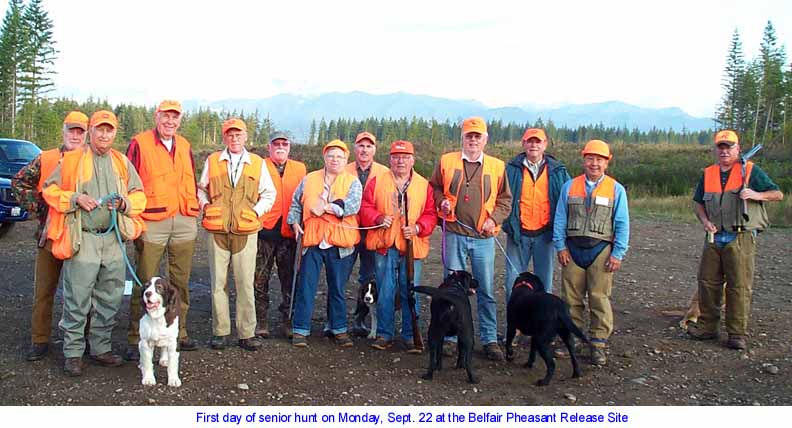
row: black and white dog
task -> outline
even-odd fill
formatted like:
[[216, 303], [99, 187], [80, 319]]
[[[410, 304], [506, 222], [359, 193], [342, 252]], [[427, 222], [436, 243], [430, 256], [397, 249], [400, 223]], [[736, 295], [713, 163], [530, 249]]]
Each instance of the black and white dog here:
[[[353, 324], [352, 333], [357, 336], [367, 336], [368, 339], [375, 339], [377, 328], [377, 310], [378, 294], [376, 281], [371, 279], [359, 287], [356, 307]], [[368, 314], [371, 314], [371, 326], [370, 330], [365, 327], [365, 319]]]
[[179, 327], [180, 297], [177, 288], [160, 277], [153, 277], [146, 283], [142, 294], [141, 303], [144, 310], [139, 329], [140, 339], [139, 345], [140, 361], [139, 368], [141, 369], [143, 385], [156, 385], [153, 366], [154, 350], [160, 347], [160, 354], [159, 365], [168, 369], [168, 386], [178, 387], [182, 384], [179, 375], [179, 354], [177, 350]]

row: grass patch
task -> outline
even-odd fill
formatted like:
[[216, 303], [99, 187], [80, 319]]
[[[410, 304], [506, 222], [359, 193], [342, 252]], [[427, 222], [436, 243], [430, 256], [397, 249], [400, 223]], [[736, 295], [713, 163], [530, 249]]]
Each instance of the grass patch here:
[[[632, 216], [657, 219], [664, 219], [687, 223], [698, 223], [693, 210], [693, 202], [690, 196], [639, 197], [630, 198], [628, 193], [629, 209]], [[767, 208], [772, 227], [778, 227], [787, 228], [792, 227], [792, 200], [790, 200], [789, 195], [785, 195], [785, 199], [779, 202], [767, 203]]]

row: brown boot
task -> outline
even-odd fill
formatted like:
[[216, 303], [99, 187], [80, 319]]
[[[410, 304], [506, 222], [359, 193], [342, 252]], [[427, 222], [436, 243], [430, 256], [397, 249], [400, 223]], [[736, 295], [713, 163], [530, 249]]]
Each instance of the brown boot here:
[[286, 318], [282, 320], [281, 327], [281, 334], [288, 339], [292, 339], [292, 323], [291, 319]]
[[84, 366], [82, 359], [83, 358], [78, 357], [74, 358], [66, 358], [64, 365], [64, 372], [67, 376], [74, 377], [78, 377], [82, 375]]
[[270, 332], [268, 326], [268, 322], [266, 318], [259, 318], [254, 334], [257, 337], [265, 339], [269, 338]]

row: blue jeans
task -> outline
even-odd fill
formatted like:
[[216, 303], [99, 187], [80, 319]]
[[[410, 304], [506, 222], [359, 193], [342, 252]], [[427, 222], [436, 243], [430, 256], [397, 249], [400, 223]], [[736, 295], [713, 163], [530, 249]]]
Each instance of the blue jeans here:
[[[377, 313], [377, 335], [387, 340], [391, 340], [394, 336], [395, 300], [397, 289], [401, 300], [402, 322], [401, 338], [407, 342], [413, 341], [413, 334], [409, 304], [409, 297], [406, 267], [406, 256], [401, 256], [398, 249], [391, 247], [384, 256], [375, 252], [376, 279], [378, 290]], [[422, 260], [414, 260], [414, 285], [418, 286], [420, 282]], [[415, 312], [419, 314], [419, 295], [415, 293]]]
[[326, 280], [328, 288], [327, 299], [327, 316], [332, 334], [346, 333], [347, 329], [347, 312], [344, 292], [352, 257], [339, 258], [338, 248], [321, 249], [317, 246], [308, 248], [302, 258], [297, 290], [295, 290], [294, 303], [293, 333], [305, 336], [310, 335], [312, 313], [322, 265], [324, 264], [326, 272]]
[[542, 280], [546, 293], [552, 293], [553, 283], [552, 285], [555, 254], [555, 251], [552, 240], [546, 241], [547, 236], [552, 234], [552, 230], [547, 231], [534, 237], [530, 237], [522, 235], [521, 240], [519, 245], [513, 243], [511, 238], [507, 238], [507, 243], [506, 252], [507, 256], [519, 271], [515, 273], [508, 261], [506, 262], [505, 287], [506, 303], [508, 304], [514, 282], [518, 274], [527, 271], [529, 263], [533, 258], [534, 274]]
[[453, 270], [466, 270], [468, 257], [472, 266], [472, 276], [479, 282], [476, 291], [480, 338], [483, 345], [497, 342], [497, 325], [496, 304], [493, 287], [494, 265], [495, 256], [494, 251], [494, 237], [486, 238], [476, 238], [448, 232], [445, 237], [448, 269]]

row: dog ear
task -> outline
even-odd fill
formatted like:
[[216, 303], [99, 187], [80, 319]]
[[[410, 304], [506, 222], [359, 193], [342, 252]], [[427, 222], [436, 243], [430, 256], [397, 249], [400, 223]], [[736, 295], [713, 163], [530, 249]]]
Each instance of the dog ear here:
[[139, 287], [141, 290], [141, 296], [139, 301], [141, 308], [141, 312], [144, 316], [148, 313], [147, 311], [145, 297], [145, 292], [147, 287], [143, 285], [132, 285]]
[[175, 318], [179, 315], [180, 309], [180, 298], [179, 291], [174, 285], [167, 281], [166, 286], [166, 296], [164, 296], [167, 303], [165, 316], [166, 320], [166, 325], [170, 326]]

